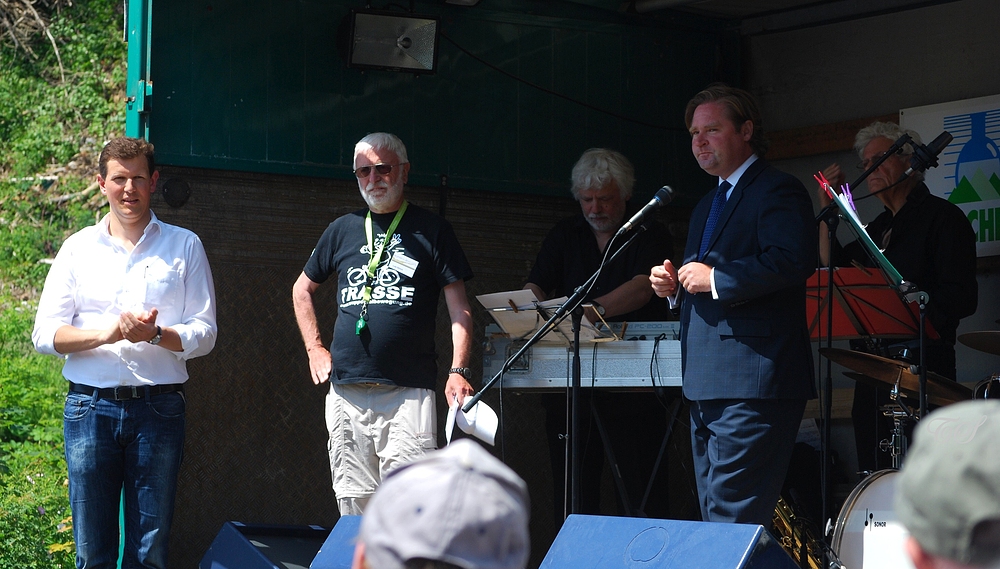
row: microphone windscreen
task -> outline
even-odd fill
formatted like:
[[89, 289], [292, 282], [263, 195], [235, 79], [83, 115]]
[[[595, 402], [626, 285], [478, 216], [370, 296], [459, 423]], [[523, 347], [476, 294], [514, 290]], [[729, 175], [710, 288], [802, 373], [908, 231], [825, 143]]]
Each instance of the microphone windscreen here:
[[665, 205], [671, 202], [674, 197], [674, 190], [669, 186], [663, 186], [658, 190], [654, 196], [661, 206]]

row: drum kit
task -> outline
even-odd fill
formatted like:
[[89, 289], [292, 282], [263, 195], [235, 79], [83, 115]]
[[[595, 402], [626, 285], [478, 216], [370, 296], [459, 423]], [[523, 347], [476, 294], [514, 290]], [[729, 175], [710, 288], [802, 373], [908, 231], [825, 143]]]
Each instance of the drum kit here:
[[[906, 362], [855, 351], [822, 347], [819, 352], [828, 359], [852, 370], [844, 374], [861, 383], [888, 385], [892, 390], [891, 399], [896, 403], [883, 407], [883, 413], [894, 420], [891, 440], [882, 442], [882, 448], [892, 454], [894, 468], [875, 472], [865, 478], [847, 497], [832, 528], [832, 538], [828, 549], [810, 537], [804, 539], [798, 534], [783, 535], [782, 540], [809, 547], [799, 547], [793, 556], [805, 568], [854, 569], [876, 567], [883, 569], [913, 568], [902, 547], [907, 532], [895, 518], [894, 501], [898, 472], [906, 451], [905, 427], [908, 421], [920, 420], [915, 410], [910, 410], [904, 400], [919, 400], [919, 376], [915, 367]], [[947, 378], [928, 372], [926, 384], [927, 401], [932, 405], [941, 406], [968, 399], [1000, 398], [1000, 375], [996, 374], [979, 382], [973, 390]], [[980, 331], [959, 335], [958, 340], [969, 348], [1000, 356], [1000, 331]], [[792, 524], [778, 523], [795, 517], [780, 501], [775, 516], [775, 527], [781, 535], [786, 533], [781, 529]], [[832, 561], [827, 565], [821, 562], [821, 548], [830, 550]]]

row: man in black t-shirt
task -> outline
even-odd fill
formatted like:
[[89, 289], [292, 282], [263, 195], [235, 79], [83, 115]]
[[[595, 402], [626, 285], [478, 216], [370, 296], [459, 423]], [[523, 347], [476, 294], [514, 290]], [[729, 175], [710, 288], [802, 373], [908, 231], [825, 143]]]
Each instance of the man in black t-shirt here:
[[[448, 404], [472, 394], [468, 364], [472, 334], [472, 318], [464, 283], [473, 273], [450, 224], [442, 218], [403, 199], [410, 166], [404, 144], [393, 134], [375, 133], [364, 137], [355, 147], [354, 163], [359, 189], [369, 208], [342, 216], [327, 227], [294, 286], [293, 299], [296, 317], [308, 353], [312, 380], [316, 385], [330, 380], [331, 387], [325, 404], [333, 485], [341, 515], [360, 515], [385, 473], [437, 447], [434, 393], [437, 375], [434, 339], [438, 298], [443, 290], [452, 323], [453, 358], [444, 394]], [[314, 291], [332, 275], [337, 274], [338, 311], [330, 350], [323, 345], [313, 302]]]
[[[666, 397], [662, 389], [655, 392], [609, 392], [601, 390], [587, 390], [581, 398], [583, 454], [581, 462], [581, 513], [600, 514], [600, 484], [606, 453], [598, 428], [598, 420], [607, 433], [623, 484], [625, 497], [618, 491], [618, 513], [631, 516], [667, 517], [666, 465], [662, 462], [657, 471], [655, 464], [667, 428]], [[562, 220], [552, 229], [544, 241], [524, 289], [531, 289], [539, 300], [569, 295], [596, 271], [611, 239], [624, 222], [634, 182], [633, 167], [626, 157], [611, 149], [595, 148], [585, 151], [573, 168], [571, 192], [580, 205], [581, 213]], [[652, 222], [620, 256], [605, 267], [586, 300], [585, 316], [591, 321], [652, 321], [673, 319], [665, 300], [653, 296], [648, 276], [651, 268], [673, 254], [670, 235], [660, 223]], [[556, 518], [561, 521], [564, 514], [566, 426], [566, 399], [562, 393], [543, 395], [556, 501]], [[648, 482], [655, 474], [655, 483], [647, 495]], [[611, 244], [616, 249], [625, 241], [620, 239]]]

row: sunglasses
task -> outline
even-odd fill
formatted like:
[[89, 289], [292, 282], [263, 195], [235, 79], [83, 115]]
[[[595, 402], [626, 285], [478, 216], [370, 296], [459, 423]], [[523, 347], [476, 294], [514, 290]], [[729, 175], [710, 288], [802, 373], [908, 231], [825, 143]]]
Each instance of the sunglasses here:
[[390, 174], [394, 167], [399, 165], [383, 164], [382, 163], [369, 166], [363, 166], [353, 170], [357, 178], [365, 178], [369, 177], [373, 168], [381, 176], [386, 176]]

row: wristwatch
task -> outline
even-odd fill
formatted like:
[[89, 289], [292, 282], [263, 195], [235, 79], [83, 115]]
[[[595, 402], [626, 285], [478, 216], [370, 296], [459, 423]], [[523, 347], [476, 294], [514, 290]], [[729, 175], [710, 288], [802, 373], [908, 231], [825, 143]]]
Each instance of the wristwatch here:
[[160, 326], [156, 326], [156, 332], [155, 336], [147, 341], [152, 345], [158, 345], [162, 338], [162, 330]]
[[449, 374], [455, 373], [460, 375], [464, 377], [468, 381], [472, 381], [472, 376], [471, 369], [467, 367], [461, 367], [457, 368], [453, 368], [449, 369]]
[[605, 308], [600, 304], [596, 301], [592, 300], [591, 304], [596, 312], [599, 316], [604, 316], [605, 314]]

